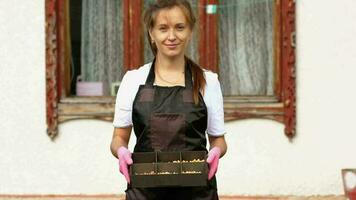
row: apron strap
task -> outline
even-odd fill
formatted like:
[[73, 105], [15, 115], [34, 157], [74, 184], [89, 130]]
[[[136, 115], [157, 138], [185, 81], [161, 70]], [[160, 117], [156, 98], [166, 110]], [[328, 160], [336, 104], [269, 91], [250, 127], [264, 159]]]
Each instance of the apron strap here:
[[[185, 57], [185, 87], [188, 88], [192, 89], [193, 83], [191, 71], [191, 64], [189, 59]], [[155, 77], [154, 69], [155, 65], [156, 57], [155, 57], [152, 62], [148, 76], [145, 83], [147, 85], [153, 87], [153, 85]]]

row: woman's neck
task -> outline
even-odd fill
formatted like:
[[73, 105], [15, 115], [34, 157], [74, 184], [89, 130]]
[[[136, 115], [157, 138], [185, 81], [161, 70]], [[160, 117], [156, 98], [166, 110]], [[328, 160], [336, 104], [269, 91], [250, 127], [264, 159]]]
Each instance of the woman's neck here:
[[184, 72], [185, 64], [185, 59], [184, 54], [181, 56], [173, 58], [168, 58], [158, 53], [156, 59], [155, 66], [156, 70], [160, 70], [158, 71], [169, 73]]

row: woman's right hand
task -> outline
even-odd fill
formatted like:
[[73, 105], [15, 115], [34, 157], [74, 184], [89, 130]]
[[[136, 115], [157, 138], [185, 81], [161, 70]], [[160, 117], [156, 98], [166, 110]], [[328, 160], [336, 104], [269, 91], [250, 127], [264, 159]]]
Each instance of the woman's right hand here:
[[128, 167], [133, 163], [131, 156], [131, 152], [126, 148], [122, 146], [117, 150], [117, 154], [119, 161], [119, 167], [120, 171], [124, 176], [127, 182], [130, 183], [130, 179]]

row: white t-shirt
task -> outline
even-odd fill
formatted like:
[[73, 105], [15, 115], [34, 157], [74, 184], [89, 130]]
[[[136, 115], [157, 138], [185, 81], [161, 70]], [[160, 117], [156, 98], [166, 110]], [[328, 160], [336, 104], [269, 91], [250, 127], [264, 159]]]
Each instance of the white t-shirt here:
[[[139, 85], [144, 85], [148, 76], [152, 63], [151, 62], [137, 69], [127, 71], [123, 77], [117, 94], [116, 101], [114, 118], [113, 123], [114, 127], [124, 127], [133, 126], [132, 121], [132, 112], [133, 102], [137, 92], [138, 92]], [[208, 115], [207, 128], [206, 133], [212, 136], [220, 136], [226, 133], [224, 125], [224, 119], [223, 98], [217, 74], [208, 70], [204, 70], [204, 74], [206, 81], [206, 85], [203, 97], [205, 103], [207, 107]]]

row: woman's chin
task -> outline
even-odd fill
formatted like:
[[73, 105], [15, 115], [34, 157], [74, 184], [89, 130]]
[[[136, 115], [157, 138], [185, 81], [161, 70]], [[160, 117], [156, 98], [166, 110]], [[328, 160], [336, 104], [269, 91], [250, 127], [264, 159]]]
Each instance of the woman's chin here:
[[165, 56], [173, 58], [181, 56], [183, 53], [179, 51], [169, 51], [164, 53]]

